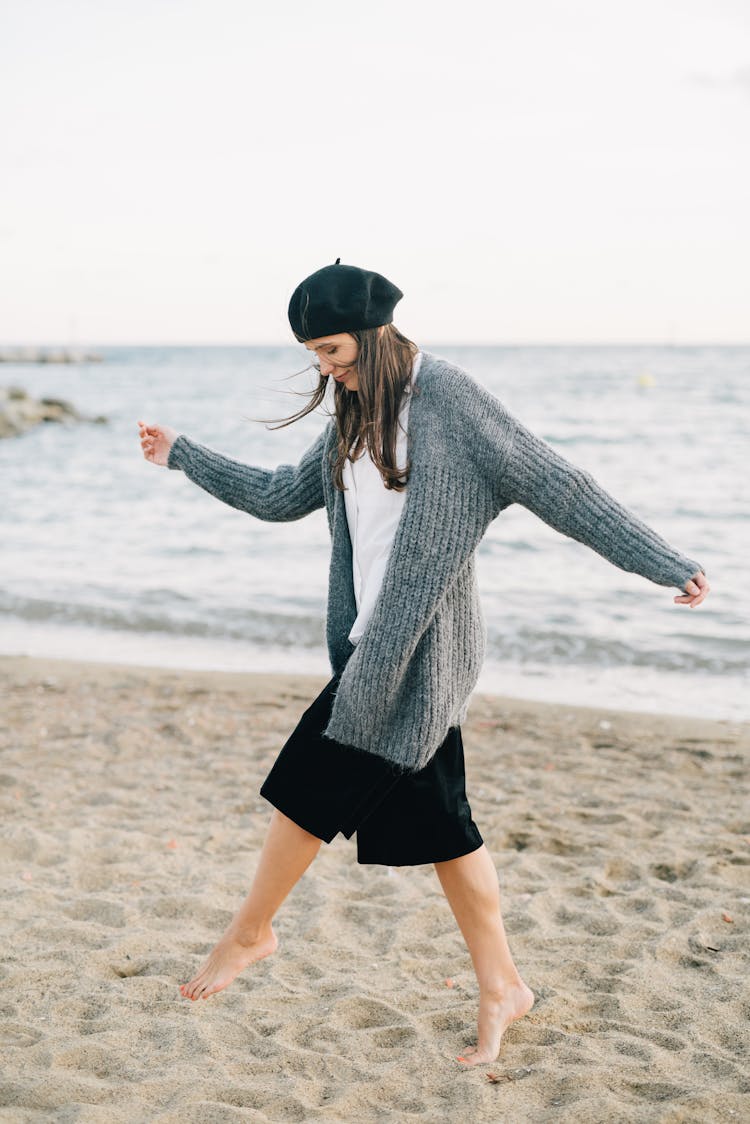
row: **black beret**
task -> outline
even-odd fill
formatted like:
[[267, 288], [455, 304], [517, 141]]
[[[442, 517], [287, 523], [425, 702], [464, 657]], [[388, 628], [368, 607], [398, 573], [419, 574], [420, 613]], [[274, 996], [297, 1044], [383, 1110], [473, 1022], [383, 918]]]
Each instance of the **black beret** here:
[[292, 330], [305, 341], [327, 335], [375, 327], [392, 322], [394, 307], [403, 296], [402, 291], [380, 274], [353, 266], [342, 265], [339, 258], [336, 263], [322, 268], [302, 281], [295, 290], [290, 300], [288, 314]]

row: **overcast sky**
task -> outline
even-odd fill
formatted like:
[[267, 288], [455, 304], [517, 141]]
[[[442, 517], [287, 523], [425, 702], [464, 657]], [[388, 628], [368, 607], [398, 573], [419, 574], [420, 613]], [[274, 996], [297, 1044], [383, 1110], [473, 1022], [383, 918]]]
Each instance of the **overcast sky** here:
[[0, 343], [293, 343], [285, 310], [299, 280], [336, 259], [383, 272], [405, 292], [394, 322], [420, 343], [750, 341], [748, 266], [750, 251], [750, 6], [746, 0], [381, 0], [278, 0], [0, 0]]

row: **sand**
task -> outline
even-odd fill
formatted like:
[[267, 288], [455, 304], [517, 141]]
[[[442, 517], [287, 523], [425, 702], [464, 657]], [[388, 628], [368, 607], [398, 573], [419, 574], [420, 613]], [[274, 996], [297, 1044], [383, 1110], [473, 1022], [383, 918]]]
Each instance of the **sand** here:
[[276, 754], [324, 678], [202, 672], [0, 657], [2, 956], [0, 964], [0, 1119], [110, 1122], [365, 1121], [701, 1122], [750, 1120], [750, 1076], [747, 1070], [750, 813], [747, 797], [748, 724], [544, 704], [475, 694], [463, 729], [471, 809], [498, 869], [506, 926], [516, 962], [537, 999], [530, 1014], [510, 1027], [496, 1063], [468, 1068], [454, 1059], [474, 1039], [478, 988], [468, 954], [432, 867], [392, 868], [357, 865], [355, 838], [327, 845], [276, 916], [279, 950], [211, 999], [192, 1004], [178, 993], [223, 930], [248, 888], [272, 809], [257, 792]]

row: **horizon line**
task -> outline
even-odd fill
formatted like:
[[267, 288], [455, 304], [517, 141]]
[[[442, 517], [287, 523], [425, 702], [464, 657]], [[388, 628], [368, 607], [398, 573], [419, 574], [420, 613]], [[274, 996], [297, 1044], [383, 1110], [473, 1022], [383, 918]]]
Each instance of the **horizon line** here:
[[[433, 342], [425, 346], [429, 348], [450, 347], [498, 348], [505, 347], [688, 347], [750, 347], [750, 340], [703, 339], [691, 340], [659, 339], [609, 339], [551, 340], [445, 341]], [[230, 347], [237, 348], [288, 348], [295, 351], [303, 345], [296, 342], [263, 341], [259, 342], [220, 340], [197, 341], [134, 340], [64, 343], [59, 341], [26, 343], [0, 341], [0, 350], [17, 350], [54, 349], [64, 351], [82, 351], [99, 348], [155, 347], [188, 348]]]

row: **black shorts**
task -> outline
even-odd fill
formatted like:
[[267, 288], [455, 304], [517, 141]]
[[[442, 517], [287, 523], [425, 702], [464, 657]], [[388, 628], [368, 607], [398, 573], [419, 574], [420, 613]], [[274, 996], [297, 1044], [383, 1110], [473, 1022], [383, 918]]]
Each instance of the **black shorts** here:
[[320, 736], [328, 721], [337, 679], [335, 675], [303, 714], [278, 756], [259, 791], [262, 796], [299, 826], [329, 844], [340, 830], [348, 839], [357, 832], [357, 861], [362, 864], [413, 865], [446, 861], [474, 851], [483, 843], [466, 797], [464, 754], [460, 726], [453, 726], [427, 766], [416, 772], [407, 772], [382, 757]]

